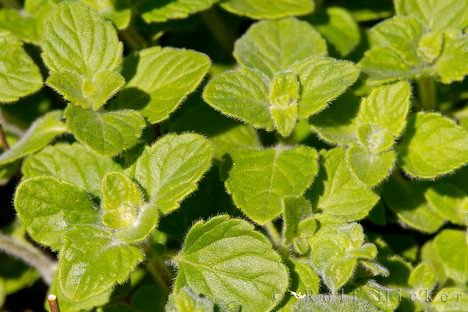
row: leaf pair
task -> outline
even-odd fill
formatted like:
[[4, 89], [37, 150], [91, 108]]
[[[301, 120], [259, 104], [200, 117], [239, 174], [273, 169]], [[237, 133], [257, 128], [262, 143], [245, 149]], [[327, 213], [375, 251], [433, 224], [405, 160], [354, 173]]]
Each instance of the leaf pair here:
[[[354, 175], [363, 183], [370, 186], [375, 186], [390, 174], [397, 159], [403, 170], [412, 176], [423, 178], [433, 178], [453, 171], [463, 166], [468, 160], [467, 143], [468, 133], [452, 120], [435, 113], [418, 113], [407, 121], [410, 105], [411, 92], [410, 85], [406, 82], [399, 82], [374, 88], [368, 96], [362, 100], [360, 105], [345, 97], [335, 106], [312, 118], [309, 123], [321, 138], [333, 144], [345, 145], [349, 147], [346, 152], [347, 161]], [[395, 143], [403, 133], [402, 143], [395, 147]], [[343, 109], [341, 116], [337, 114]], [[434, 145], [440, 148], [434, 149]]]
[[[15, 207], [22, 222], [26, 227], [29, 234], [38, 242], [59, 251], [59, 262], [58, 278], [60, 289], [66, 297], [73, 301], [79, 302], [106, 291], [116, 283], [124, 282], [130, 272], [144, 259], [138, 243], [145, 239], [157, 225], [159, 212], [168, 213], [178, 208], [181, 200], [196, 189], [196, 184], [209, 167], [213, 153], [211, 143], [199, 135], [191, 134], [166, 136], [147, 149], [137, 161], [130, 177], [125, 174], [122, 168], [110, 159], [99, 157], [78, 144], [50, 147], [25, 161], [24, 171], [27, 178], [20, 185], [15, 196]], [[99, 198], [100, 206], [99, 211], [91, 197]]]
[[396, 0], [395, 5], [397, 16], [384, 21], [371, 29], [371, 36], [372, 48], [366, 52], [364, 57], [359, 64], [365, 73], [369, 75], [371, 81], [382, 83], [397, 80], [419, 78], [423, 76], [433, 76], [438, 78], [444, 83], [463, 80], [464, 76], [468, 74], [468, 68], [465, 63], [457, 61], [467, 58], [468, 37], [463, 33], [463, 29], [468, 25], [467, 4], [465, 0], [452, 0], [444, 2], [435, 2], [431, 0], [416, 0], [404, 1]]
[[250, 124], [257, 128], [270, 131], [275, 129], [284, 137], [289, 136], [294, 129], [298, 120], [306, 118], [322, 110], [334, 99], [342, 93], [358, 79], [359, 71], [352, 63], [324, 57], [326, 53], [326, 43], [308, 23], [299, 21], [293, 17], [281, 20], [260, 22], [252, 26], [245, 35], [236, 42], [234, 56], [242, 67], [237, 71], [232, 71], [221, 74], [209, 82], [204, 92], [203, 97], [206, 102], [214, 108], [222, 113]]
[[136, 145], [146, 125], [144, 116], [152, 123], [164, 120], [171, 114], [189, 93], [193, 92], [208, 71], [210, 64], [208, 57], [196, 52], [166, 48], [162, 49], [158, 47], [145, 50], [129, 58], [125, 65], [125, 75], [129, 82], [113, 105], [114, 111], [106, 112], [101, 109], [125, 84], [125, 79], [121, 74], [123, 44], [118, 40], [117, 33], [112, 24], [104, 20], [96, 11], [79, 2], [66, 2], [57, 6], [46, 23], [45, 28], [43, 48], [43, 58], [51, 74], [46, 83], [63, 96], [70, 104], [65, 111], [68, 126], [78, 140], [104, 156], [113, 156]]

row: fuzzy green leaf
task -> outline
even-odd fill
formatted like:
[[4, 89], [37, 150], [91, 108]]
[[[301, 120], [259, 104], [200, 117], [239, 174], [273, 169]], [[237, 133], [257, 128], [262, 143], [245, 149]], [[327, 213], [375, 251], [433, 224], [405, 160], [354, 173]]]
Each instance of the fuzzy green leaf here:
[[449, 173], [465, 165], [468, 161], [468, 132], [461, 128], [452, 120], [435, 113], [424, 113], [420, 112], [410, 120], [402, 143], [399, 147], [399, 162], [404, 171], [412, 176], [422, 178], [429, 179]]
[[96, 11], [77, 1], [71, 2], [67, 1], [59, 5], [48, 19], [45, 25], [43, 48], [43, 58], [52, 75], [46, 82], [68, 100], [79, 106], [96, 110], [104, 104], [124, 84], [124, 80], [119, 73], [121, 62], [123, 45], [118, 41], [117, 34], [111, 23], [106, 21]]
[[147, 23], [156, 22], [158, 23], [165, 22], [172, 19], [183, 19], [187, 17], [192, 14], [209, 9], [213, 5], [221, 0], [181, 0], [165, 1], [162, 3], [156, 3], [152, 0], [148, 0], [143, 2], [140, 9], [143, 12], [142, 17]]
[[424, 195], [430, 208], [437, 213], [454, 223], [462, 225], [468, 223], [466, 216], [468, 212], [468, 197], [466, 193], [454, 185], [441, 183], [434, 185], [427, 189]]
[[446, 275], [462, 285], [465, 285], [468, 280], [468, 245], [466, 233], [460, 230], [444, 230], [434, 238], [435, 250], [445, 269]]
[[232, 13], [256, 19], [276, 19], [289, 16], [305, 15], [311, 13], [314, 8], [314, 2], [307, 0], [276, 0], [273, 2], [266, 0], [229, 0], [221, 3], [221, 7]]
[[156, 123], [168, 118], [171, 113], [175, 111], [185, 98], [197, 88], [209, 70], [211, 65], [210, 59], [204, 54], [190, 50], [170, 48], [154, 47], [140, 51], [136, 54], [131, 56], [125, 60], [124, 69], [124, 74], [129, 82], [116, 99], [116, 106], [139, 110], [151, 123]]
[[354, 296], [344, 295], [335, 296], [331, 295], [317, 295], [315, 296], [310, 296], [305, 299], [299, 301], [294, 308], [292, 312], [330, 312], [334, 311], [349, 312], [380, 312], [380, 310], [375, 307], [368, 301], [364, 299], [358, 298]]
[[416, 17], [425, 23], [426, 26], [433, 30], [443, 30], [449, 28], [455, 28], [462, 29], [468, 26], [468, 3], [464, 0], [446, 0], [442, 1], [434, 0], [394, 0], [396, 13], [399, 15], [412, 16]]
[[42, 87], [43, 81], [39, 69], [31, 58], [23, 48], [23, 44], [9, 33], [0, 29], [0, 103], [9, 103], [18, 101], [22, 97], [29, 95], [36, 92]]
[[280, 215], [283, 210], [285, 198], [289, 196], [301, 196], [312, 183], [317, 172], [317, 153], [314, 149], [303, 146], [292, 148], [281, 147], [261, 150], [240, 150], [231, 152], [232, 164], [227, 160], [225, 164], [228, 177], [225, 183], [227, 189], [237, 207], [251, 219], [257, 223], [263, 224], [274, 219]]
[[50, 247], [55, 250], [60, 248], [64, 245], [63, 237], [66, 232], [75, 225], [95, 223], [98, 219], [98, 215], [93, 206], [93, 205], [86, 192], [72, 184], [52, 177], [37, 177], [28, 179], [21, 183], [16, 192], [15, 199], [15, 207], [21, 221], [26, 227], [28, 232], [35, 241]]
[[125, 29], [129, 25], [131, 18], [132, 13], [130, 0], [80, 0], [96, 10], [106, 18], [112, 21], [118, 29]]
[[370, 76], [370, 80], [383, 83], [401, 79], [409, 79], [418, 77], [428, 72], [428, 70], [418, 56], [417, 49], [418, 42], [422, 38], [426, 31], [423, 24], [417, 19], [412, 17], [394, 17], [383, 22], [372, 28], [370, 32], [371, 39], [373, 40], [374, 46], [365, 53], [364, 58], [358, 63], [365, 73]]
[[295, 63], [304, 60], [312, 56], [325, 56], [327, 53], [326, 44], [317, 31], [308, 23], [292, 18], [285, 19], [259, 22], [250, 27], [248, 31], [235, 43], [234, 56], [240, 65], [259, 70], [271, 79], [275, 73], [288, 70]]
[[134, 222], [139, 209], [144, 203], [142, 194], [137, 185], [131, 181], [128, 177], [121, 173], [113, 172], [108, 174], [103, 178], [102, 185], [102, 192], [101, 206], [103, 210], [102, 220], [104, 224], [110, 228], [117, 229], [123, 228]]
[[66, 132], [67, 130], [65, 124], [61, 121], [62, 111], [54, 111], [46, 114], [35, 121], [19, 141], [9, 150], [0, 155], [0, 166], [11, 163], [26, 156], [34, 153], [40, 150], [52, 142], [55, 137]]
[[420, 263], [411, 273], [408, 282], [409, 285], [414, 288], [417, 289], [431, 290], [435, 286], [436, 282], [434, 270], [430, 264], [424, 263]]
[[317, 29], [337, 51], [341, 56], [345, 56], [352, 52], [360, 42], [361, 36], [359, 26], [350, 12], [343, 8], [339, 7], [330, 7], [322, 12], [313, 15], [310, 19], [311, 22]]
[[397, 214], [400, 220], [409, 226], [423, 232], [432, 233], [438, 230], [443, 224], [445, 220], [438, 214], [433, 212], [427, 204], [424, 198], [424, 186], [417, 182], [409, 182], [397, 175], [395, 173], [385, 185], [382, 194], [385, 202], [390, 209]]
[[154, 205], [145, 203], [142, 192], [134, 182], [122, 173], [114, 172], [106, 174], [102, 182], [101, 191], [102, 195], [101, 206], [103, 213], [101, 217], [103, 223], [110, 228], [116, 229], [115, 233], [123, 242], [133, 243], [141, 241], [147, 238], [149, 234], [153, 231], [158, 222], [158, 208]]
[[73, 105], [69, 105], [64, 113], [67, 120], [67, 125], [70, 130], [75, 136], [77, 140], [85, 144], [91, 148], [96, 152], [104, 156], [113, 156], [135, 145], [138, 141], [146, 124], [143, 118], [138, 112], [131, 110], [124, 110], [112, 112], [106, 112], [87, 110]]
[[462, 60], [468, 59], [468, 34], [464, 34], [460, 31], [453, 30], [445, 32], [444, 41], [444, 48], [435, 65], [435, 68], [442, 82], [447, 84], [456, 81], [462, 81], [467, 74], [468, 76], [468, 64]]
[[269, 109], [269, 81], [267, 77], [257, 70], [246, 68], [242, 68], [237, 71], [230, 71], [217, 76], [209, 82], [204, 91], [203, 98], [209, 105], [226, 115], [234, 118], [239, 119], [252, 125], [256, 128], [265, 129], [271, 131], [274, 125]]
[[39, 176], [51, 176], [71, 183], [98, 197], [100, 193], [101, 182], [106, 173], [123, 170], [120, 166], [110, 158], [102, 157], [87, 149], [79, 143], [71, 144], [59, 144], [47, 147], [40, 152], [27, 158], [23, 164], [22, 171], [25, 178], [29, 178]]
[[368, 149], [358, 145], [353, 145], [346, 150], [346, 159], [352, 173], [364, 184], [371, 187], [378, 184], [390, 175], [396, 160], [396, 154], [393, 150], [385, 151], [387, 152], [376, 153], [370, 152]]
[[244, 311], [265, 311], [270, 310], [280, 302], [288, 287], [288, 271], [281, 261], [281, 257], [274, 251], [270, 242], [265, 236], [255, 231], [253, 225], [243, 220], [230, 218], [226, 216], [218, 216], [206, 222], [200, 221], [193, 226], [187, 235], [183, 249], [176, 258], [179, 269], [179, 274], [183, 274], [187, 284], [197, 293], [202, 294], [219, 303], [241, 305]]
[[342, 94], [348, 88], [355, 83], [359, 76], [359, 70], [352, 62], [337, 60], [330, 58], [317, 58], [311, 57], [304, 61], [296, 63], [291, 70], [298, 75], [301, 86], [301, 91], [299, 103], [299, 118], [306, 118], [326, 108], [328, 104]]
[[162, 212], [166, 214], [178, 209], [182, 200], [189, 194], [196, 190], [198, 182], [210, 167], [213, 154], [213, 147], [210, 141], [198, 134], [188, 134], [174, 135], [170, 134], [163, 137], [150, 147], [146, 149], [142, 156], [137, 160], [135, 171], [135, 179], [142, 186], [146, 192], [147, 198], [150, 203], [156, 205]]
[[465, 288], [446, 287], [441, 289], [433, 299], [431, 305], [437, 312], [450, 312], [463, 311], [468, 304], [468, 294]]
[[79, 302], [104, 292], [112, 287], [115, 283], [123, 283], [128, 277], [130, 273], [143, 258], [143, 252], [138, 248], [118, 241], [110, 230], [91, 225], [79, 225], [67, 232], [65, 236], [65, 242], [60, 251], [60, 261], [58, 271], [59, 284], [62, 292], [68, 299], [75, 302]]
[[299, 225], [302, 220], [308, 217], [312, 213], [312, 209], [311, 205], [309, 201], [302, 197], [289, 197], [284, 200], [283, 223], [283, 231], [282, 235], [285, 244], [290, 244], [296, 237], [300, 236], [300, 229]]
[[395, 138], [399, 137], [405, 128], [407, 116], [410, 108], [411, 92], [411, 87], [409, 83], [405, 81], [374, 88], [368, 96], [362, 100], [358, 117], [359, 122], [372, 124], [388, 130]]
[[[364, 240], [364, 236], [362, 227], [355, 223], [338, 226], [322, 227], [317, 234], [308, 239], [312, 252], [310, 254], [310, 260], [314, 269], [320, 276], [329, 289], [334, 293], [344, 285], [351, 278], [360, 257], [373, 259], [375, 256], [375, 246], [371, 244], [363, 244]], [[374, 249], [374, 251], [366, 252], [367, 249]]]
[[344, 221], [349, 221], [358, 220], [364, 218], [375, 205], [379, 199], [378, 195], [358, 181], [352, 174], [347, 166], [345, 158], [345, 150], [340, 148], [336, 148], [322, 154], [323, 160], [322, 167], [317, 178], [317, 182], [313, 185], [311, 194], [314, 212], [334, 216]]
[[188, 288], [183, 288], [171, 294], [168, 300], [165, 310], [167, 312], [211, 312], [215, 311], [213, 303], [205, 298], [200, 297], [195, 294]]
[[300, 86], [297, 76], [291, 73], [280, 73], [275, 75], [270, 83], [269, 90], [270, 111], [275, 127], [283, 137], [288, 137], [294, 129], [296, 125], [298, 114], [298, 103]]

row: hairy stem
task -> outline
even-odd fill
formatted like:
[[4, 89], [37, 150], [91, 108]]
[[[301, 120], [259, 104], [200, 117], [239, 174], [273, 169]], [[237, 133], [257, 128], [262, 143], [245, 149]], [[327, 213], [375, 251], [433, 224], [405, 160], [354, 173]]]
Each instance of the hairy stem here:
[[430, 77], [421, 77], [417, 82], [418, 92], [422, 110], [431, 111], [437, 109], [437, 93], [436, 84], [434, 80]]
[[160, 259], [155, 259], [151, 261], [146, 263], [146, 267], [154, 279], [160, 286], [161, 288], [165, 290], [167, 296], [171, 291], [171, 277], [164, 264]]
[[282, 246], [281, 241], [281, 237], [278, 231], [275, 226], [272, 222], [268, 222], [263, 226], [273, 243], [276, 247]]
[[203, 21], [214, 37], [223, 49], [225, 53], [229, 56], [231, 55], [233, 49], [233, 45], [236, 38], [231, 29], [227, 27], [223, 20], [219, 15], [216, 10], [216, 8], [212, 8], [212, 9], [205, 11], [201, 14]]
[[37, 269], [41, 275], [44, 281], [49, 285], [51, 284], [55, 273], [56, 266], [56, 262], [51, 259], [45, 255], [40, 251], [32, 246], [3, 234], [0, 233], [0, 250], [6, 253], [23, 261], [29, 265]]
[[4, 150], [9, 150], [10, 148], [9, 144], [8, 144], [2, 123], [0, 123], [0, 143]]

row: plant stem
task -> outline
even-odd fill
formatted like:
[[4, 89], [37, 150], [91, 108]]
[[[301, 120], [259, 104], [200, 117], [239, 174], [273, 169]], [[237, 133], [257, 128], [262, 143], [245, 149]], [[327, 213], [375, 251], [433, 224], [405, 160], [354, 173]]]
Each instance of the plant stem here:
[[437, 109], [437, 93], [436, 84], [434, 80], [430, 77], [421, 77], [417, 82], [419, 98], [420, 99], [421, 107], [424, 110], [431, 111]]
[[55, 273], [56, 266], [56, 262], [51, 259], [45, 255], [37, 249], [17, 239], [12, 238], [6, 235], [0, 233], [0, 250], [23, 261], [29, 265], [37, 269], [41, 275], [44, 281], [49, 285], [51, 284]]
[[214, 37], [223, 49], [228, 56], [231, 56], [235, 39], [235, 35], [232, 32], [227, 26], [216, 10], [216, 8], [212, 8], [212, 9], [205, 11], [201, 14], [203, 20], [208, 29], [210, 30]]
[[0, 121], [0, 143], [2, 146], [4, 150], [9, 150], [10, 148], [9, 144], [8, 144], [2, 123]]
[[60, 312], [60, 310], [57, 299], [56, 295], [50, 294], [47, 298], [50, 310], [50, 312]]
[[161, 287], [163, 289], [164, 289], [167, 295], [171, 292], [171, 278], [166, 268], [165, 267], [163, 262], [159, 259], [154, 259], [154, 260], [146, 263], [146, 267], [155, 280]]
[[133, 51], [137, 51], [142, 49], [146, 47], [147, 45], [146, 41], [136, 30], [133, 26], [132, 24], [125, 29], [120, 31], [120, 34], [122, 38], [125, 42]]
[[281, 246], [282, 246], [281, 241], [281, 237], [279, 233], [274, 224], [270, 221], [264, 225], [264, 227], [268, 235], [276, 247]]

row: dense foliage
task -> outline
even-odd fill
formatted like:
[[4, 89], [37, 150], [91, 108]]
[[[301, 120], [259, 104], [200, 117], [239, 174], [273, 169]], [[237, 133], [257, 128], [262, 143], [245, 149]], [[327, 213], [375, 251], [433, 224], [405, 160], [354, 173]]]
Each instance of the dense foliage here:
[[185, 312], [234, 311], [260, 312], [265, 311], [466, 311], [468, 304], [468, 103], [468, 0], [350, 0], [69, 0], [0, 0], [0, 308], [11, 311], [48, 309], [46, 294], [56, 294], [61, 311]]

